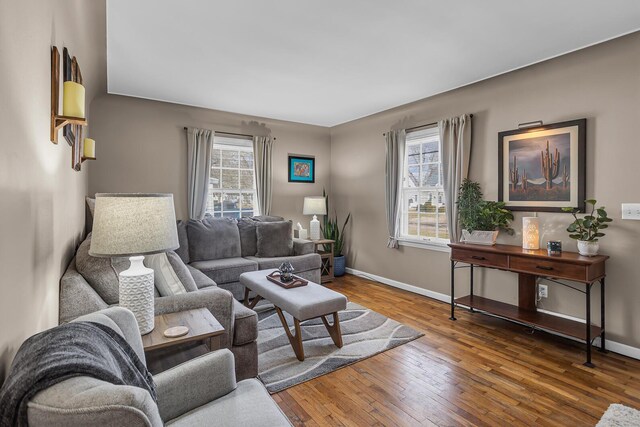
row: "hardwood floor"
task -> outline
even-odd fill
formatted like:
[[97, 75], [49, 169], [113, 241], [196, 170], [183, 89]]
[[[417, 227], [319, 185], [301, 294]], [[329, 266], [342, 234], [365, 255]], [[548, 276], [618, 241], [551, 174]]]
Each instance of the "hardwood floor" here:
[[538, 331], [531, 335], [526, 327], [462, 309], [457, 310], [457, 322], [450, 321], [447, 304], [347, 274], [327, 286], [348, 296], [349, 300], [363, 305], [425, 333], [420, 339], [272, 395], [294, 425], [303, 426], [433, 426], [512, 426], [594, 426], [611, 403], [620, 403], [640, 409], [640, 361], [613, 353], [603, 354], [596, 351], [594, 357], [595, 369], [583, 367], [584, 351], [577, 343]]

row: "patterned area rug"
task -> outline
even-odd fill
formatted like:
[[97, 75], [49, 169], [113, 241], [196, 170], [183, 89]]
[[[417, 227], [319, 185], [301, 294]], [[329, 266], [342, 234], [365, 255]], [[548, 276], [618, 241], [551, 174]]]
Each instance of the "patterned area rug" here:
[[640, 411], [620, 404], [611, 404], [598, 423], [596, 427], [625, 427], [640, 426]]
[[[312, 379], [418, 338], [425, 335], [365, 307], [349, 302], [346, 310], [339, 313], [344, 346], [340, 349], [336, 347], [320, 319], [313, 319], [301, 323], [305, 360], [301, 362], [297, 360], [276, 312], [270, 304], [256, 307], [259, 317], [258, 351], [259, 355], [259, 379], [263, 382], [270, 393], [275, 393], [292, 386]], [[285, 313], [289, 326], [293, 327], [293, 318]]]

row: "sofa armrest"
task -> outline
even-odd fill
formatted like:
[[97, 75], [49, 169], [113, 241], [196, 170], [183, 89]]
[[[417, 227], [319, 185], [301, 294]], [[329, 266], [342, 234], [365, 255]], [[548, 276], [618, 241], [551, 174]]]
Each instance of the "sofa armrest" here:
[[[233, 355], [229, 350], [223, 349], [203, 355], [154, 376], [158, 398], [158, 406], [161, 417], [165, 423], [231, 392], [236, 388], [235, 367]], [[213, 425], [216, 420], [210, 420]]]
[[75, 268], [75, 259], [73, 259], [69, 267], [61, 279], [60, 284], [59, 307], [59, 323], [66, 323], [80, 316], [108, 308], [109, 306], [97, 293], [84, 278]]
[[163, 314], [199, 308], [207, 308], [226, 331], [221, 337], [221, 347], [231, 348], [234, 331], [234, 319], [235, 315], [234, 310], [233, 297], [230, 292], [216, 287], [211, 287], [193, 292], [163, 297], [159, 297], [155, 299], [155, 315]]
[[298, 256], [299, 255], [303, 255], [310, 254], [315, 252], [315, 246], [313, 242], [308, 240], [295, 238], [294, 237], [293, 242], [294, 255]]
[[199, 290], [200, 289], [217, 286], [216, 282], [201, 271], [194, 267], [190, 265], [186, 264], [187, 268], [190, 272], [197, 286]]

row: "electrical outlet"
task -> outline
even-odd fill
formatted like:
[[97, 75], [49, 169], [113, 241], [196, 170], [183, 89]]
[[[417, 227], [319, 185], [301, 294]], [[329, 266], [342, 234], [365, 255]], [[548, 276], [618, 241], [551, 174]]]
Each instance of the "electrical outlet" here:
[[640, 203], [622, 203], [622, 219], [635, 220], [640, 220]]
[[540, 284], [538, 286], [538, 292], [539, 298], [548, 298], [548, 285]]

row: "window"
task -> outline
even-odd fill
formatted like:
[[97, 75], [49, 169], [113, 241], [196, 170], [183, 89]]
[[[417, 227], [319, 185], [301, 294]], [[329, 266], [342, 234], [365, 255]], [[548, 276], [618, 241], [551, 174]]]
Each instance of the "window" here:
[[443, 176], [441, 158], [441, 145], [438, 128], [435, 126], [424, 129], [408, 132], [406, 138], [403, 185], [402, 192], [401, 217], [401, 240], [440, 244], [449, 243], [449, 238], [444, 199]]
[[257, 209], [256, 190], [254, 171], [254, 162], [252, 142], [250, 139], [221, 136], [215, 135], [214, 140], [209, 185], [209, 194], [207, 202], [207, 212], [216, 217], [223, 217], [238, 218], [248, 216], [258, 215]]

